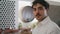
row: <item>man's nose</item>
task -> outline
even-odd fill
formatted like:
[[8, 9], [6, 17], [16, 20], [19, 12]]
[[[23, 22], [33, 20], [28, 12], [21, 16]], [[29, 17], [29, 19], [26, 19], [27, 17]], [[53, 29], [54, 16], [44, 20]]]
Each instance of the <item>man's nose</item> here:
[[39, 11], [40, 10], [36, 9], [36, 13], [39, 13]]

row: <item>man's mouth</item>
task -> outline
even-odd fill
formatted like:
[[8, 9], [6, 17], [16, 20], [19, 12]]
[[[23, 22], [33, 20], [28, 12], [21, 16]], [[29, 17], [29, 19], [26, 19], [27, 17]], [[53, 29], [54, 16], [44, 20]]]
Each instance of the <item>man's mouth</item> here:
[[36, 16], [41, 16], [41, 14], [37, 13]]
[[42, 16], [39, 14], [35, 15], [38, 16]]

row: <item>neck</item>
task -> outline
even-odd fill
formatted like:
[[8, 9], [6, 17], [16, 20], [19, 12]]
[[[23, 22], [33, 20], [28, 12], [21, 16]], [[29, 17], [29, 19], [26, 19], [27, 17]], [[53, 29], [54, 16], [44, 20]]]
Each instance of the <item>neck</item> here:
[[44, 19], [48, 16], [44, 17], [40, 20], [37, 20], [40, 22], [44, 20]]

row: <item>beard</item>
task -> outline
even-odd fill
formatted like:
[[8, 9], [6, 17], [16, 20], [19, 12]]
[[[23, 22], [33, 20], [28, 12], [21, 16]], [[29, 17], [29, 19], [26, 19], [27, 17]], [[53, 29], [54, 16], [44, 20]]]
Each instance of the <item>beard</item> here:
[[38, 21], [41, 20], [42, 16], [41, 14], [37, 13], [35, 16]]

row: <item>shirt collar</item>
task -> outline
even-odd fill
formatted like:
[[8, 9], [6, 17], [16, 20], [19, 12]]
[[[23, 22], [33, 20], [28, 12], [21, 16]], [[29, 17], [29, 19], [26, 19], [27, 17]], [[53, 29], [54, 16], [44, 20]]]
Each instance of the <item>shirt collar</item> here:
[[48, 15], [43, 21], [39, 22], [38, 26], [39, 25], [41, 24], [42, 25], [47, 23], [51, 20], [50, 19]]

